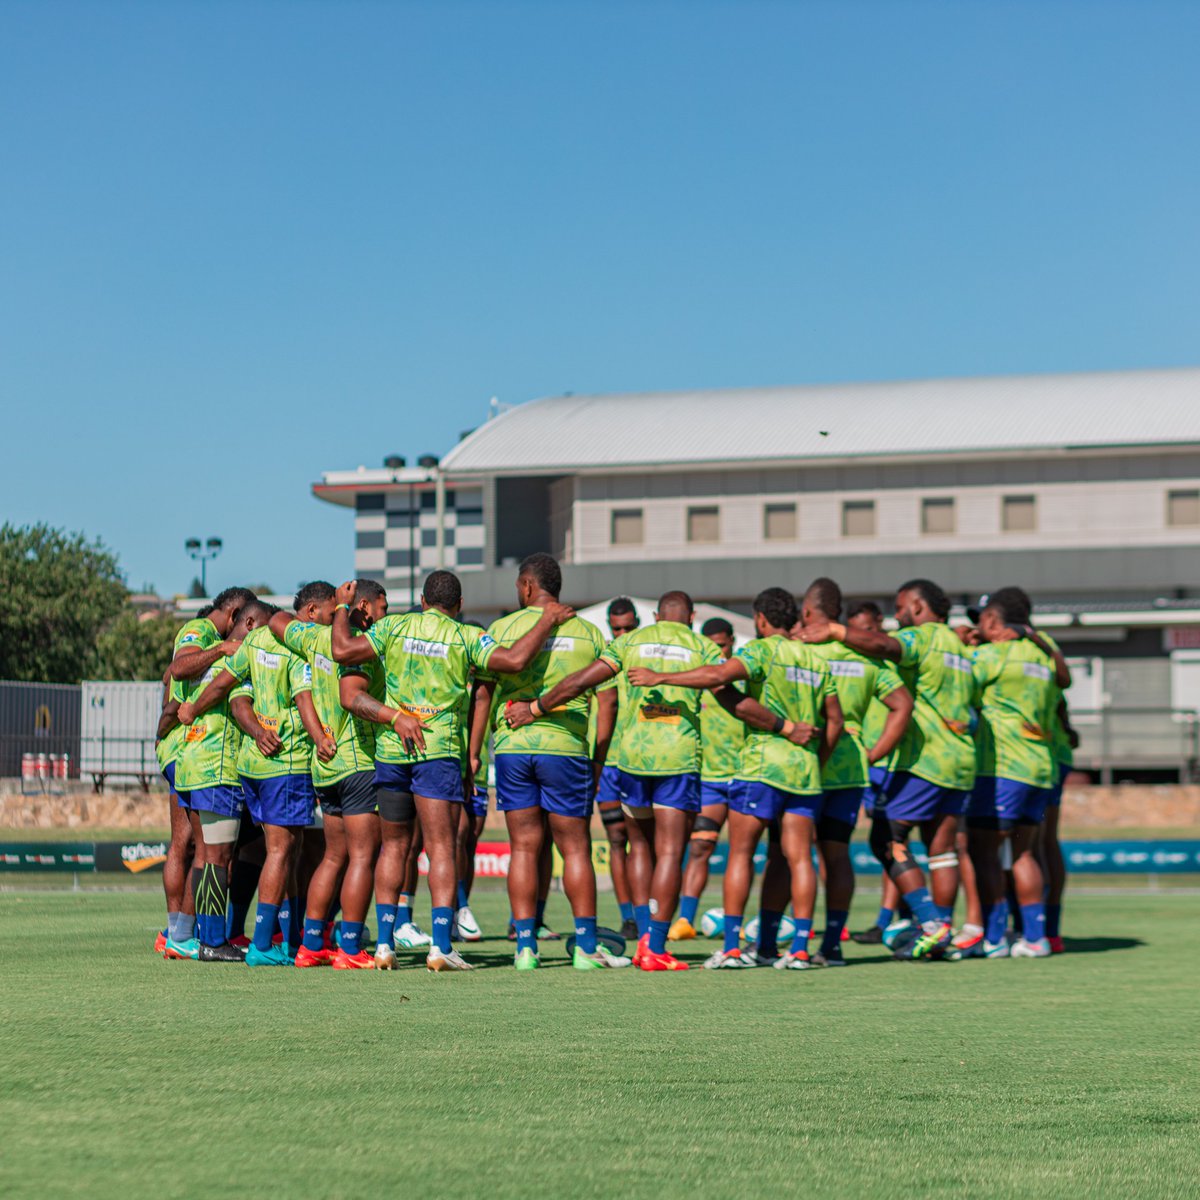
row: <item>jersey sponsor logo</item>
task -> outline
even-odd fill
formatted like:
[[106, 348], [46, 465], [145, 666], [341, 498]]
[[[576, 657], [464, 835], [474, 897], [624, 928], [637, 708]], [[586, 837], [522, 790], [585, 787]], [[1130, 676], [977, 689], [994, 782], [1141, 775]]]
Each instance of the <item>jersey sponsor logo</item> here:
[[946, 667], [952, 670], [968, 674], [972, 673], [972, 665], [970, 660], [962, 656], [948, 651], [943, 653], [943, 662]]
[[206, 732], [206, 727], [203, 721], [193, 722], [187, 729], [184, 740], [188, 743], [195, 743], [203, 740]]
[[488, 649], [497, 645], [496, 639], [485, 633], [480, 636], [479, 643], [480, 647], [484, 649]]
[[275, 732], [279, 729], [280, 721], [278, 717], [267, 716], [255, 710], [254, 714], [258, 722], [263, 729], [270, 731]]
[[969, 722], [943, 717], [942, 722], [945, 727], [953, 733], [959, 736], [964, 736], [968, 734], [970, 729]]
[[865, 673], [865, 664], [860, 662], [835, 660], [829, 663], [831, 675], [842, 677], [863, 677]]
[[302, 679], [305, 684], [311, 685], [312, 681], [312, 671], [311, 666], [306, 662], [303, 667]]
[[412, 638], [405, 638], [403, 645], [404, 652], [415, 656], [442, 658], [448, 658], [448, 648], [445, 644]]
[[569, 652], [573, 651], [575, 647], [576, 639], [570, 637], [557, 636], [547, 639], [543, 646], [543, 651], [552, 653], [555, 652]]
[[313, 665], [314, 668], [328, 674], [334, 673], [334, 664], [330, 659], [319, 653], [314, 656]]
[[271, 653], [259, 648], [256, 653], [256, 662], [260, 665], [267, 669], [274, 670], [279, 668], [281, 660], [280, 655]]
[[644, 721], [674, 725], [680, 724], [681, 718], [681, 711], [679, 707], [659, 704], [642, 704], [639, 709], [638, 719]]
[[669, 661], [688, 662], [691, 658], [691, 652], [687, 647], [652, 643], [644, 643], [639, 645], [638, 649], [640, 658], [655, 658]]
[[1036, 724], [1031, 722], [1022, 721], [1020, 729], [1021, 736], [1026, 739], [1039, 742], [1047, 742], [1049, 739], [1046, 731]]
[[402, 702], [397, 705], [398, 710], [408, 715], [416, 717], [422, 721], [438, 715], [444, 711], [443, 707], [435, 705], [410, 704]]
[[806, 668], [788, 665], [785, 669], [785, 677], [789, 682], [805, 684], [809, 686], [815, 686], [820, 683], [822, 673]]
[[1052, 673], [1048, 667], [1042, 664], [1030, 662], [1023, 664], [1023, 674], [1028, 677], [1036, 678], [1045, 681], [1050, 681]]

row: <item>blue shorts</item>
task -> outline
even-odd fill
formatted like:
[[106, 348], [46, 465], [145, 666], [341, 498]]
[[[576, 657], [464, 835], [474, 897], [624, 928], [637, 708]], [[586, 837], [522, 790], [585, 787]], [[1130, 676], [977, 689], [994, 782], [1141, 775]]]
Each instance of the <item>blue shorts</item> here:
[[436, 758], [409, 763], [375, 762], [375, 782], [377, 788], [403, 793], [409, 793], [427, 798], [460, 803], [464, 801], [464, 780], [462, 763], [457, 758]]
[[868, 768], [868, 777], [869, 781], [863, 797], [863, 806], [867, 817], [872, 819], [876, 807], [883, 797], [891, 773], [887, 768], [873, 765]]
[[808, 817], [815, 822], [820, 819], [823, 811], [824, 798], [822, 794], [795, 794], [761, 781], [734, 780], [730, 795], [729, 806], [732, 811], [772, 823], [785, 813]]
[[245, 801], [245, 797], [241, 788], [235, 785], [219, 785], [210, 787], [194, 789], [185, 793], [179, 793], [179, 806], [190, 811], [206, 812], [225, 817], [239, 817], [242, 813]]
[[316, 798], [310, 773], [278, 776], [264, 779], [242, 777], [247, 808], [255, 824], [285, 827], [307, 827], [313, 820]]
[[589, 758], [542, 754], [499, 754], [494, 758], [498, 811], [506, 812], [538, 808], [545, 812], [575, 818], [589, 819], [592, 811], [593, 765]]
[[624, 778], [622, 773], [616, 766], [606, 765], [602, 768], [596, 795], [596, 803], [603, 804], [621, 803], [625, 794]]
[[640, 814], [633, 810], [667, 807], [697, 814], [700, 809], [701, 784], [698, 772], [660, 776], [640, 775], [622, 771], [621, 779], [625, 792], [623, 803], [635, 816]]
[[824, 792], [824, 805], [822, 815], [823, 819], [837, 821], [849, 825], [852, 829], [856, 826], [859, 812], [865, 797], [871, 795], [871, 788], [867, 787], [852, 787], [828, 790]]
[[1063, 789], [1066, 779], [1073, 769], [1073, 765], [1061, 763], [1058, 766], [1058, 782], [1050, 789], [1050, 797], [1047, 802], [1047, 807], [1061, 807]]
[[969, 793], [935, 784], [907, 772], [898, 772], [891, 775], [883, 791], [883, 801], [887, 818], [892, 822], [919, 823], [947, 815], [962, 816]]
[[175, 784], [175, 773], [176, 763], [173, 761], [166, 764], [162, 769], [162, 775], [168, 783], [171, 792], [177, 792]]
[[467, 802], [469, 814], [473, 817], [486, 817], [489, 805], [489, 794], [487, 788], [475, 785]]
[[712, 806], [728, 806], [734, 781], [730, 780], [711, 781], [702, 779], [700, 786], [701, 790], [700, 797], [701, 808]]
[[1036, 825], [1041, 822], [1053, 790], [1010, 779], [980, 776], [971, 795], [967, 811], [968, 819], [990, 826], [995, 821], [1000, 828], [1008, 828], [1015, 824]]

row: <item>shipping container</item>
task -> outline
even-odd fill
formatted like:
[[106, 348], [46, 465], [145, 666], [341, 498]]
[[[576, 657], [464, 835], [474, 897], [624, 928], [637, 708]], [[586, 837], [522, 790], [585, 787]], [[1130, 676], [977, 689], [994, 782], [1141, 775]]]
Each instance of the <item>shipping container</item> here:
[[82, 709], [80, 739], [80, 774], [93, 776], [99, 783], [107, 776], [137, 777], [143, 782], [157, 774], [154, 738], [160, 714], [163, 691], [162, 682], [84, 681], [82, 685]]
[[3, 681], [0, 685], [0, 776], [13, 778], [21, 776], [21, 763], [23, 754], [69, 756], [72, 764], [78, 763], [80, 744], [81, 712], [81, 689], [79, 685], [64, 685]]

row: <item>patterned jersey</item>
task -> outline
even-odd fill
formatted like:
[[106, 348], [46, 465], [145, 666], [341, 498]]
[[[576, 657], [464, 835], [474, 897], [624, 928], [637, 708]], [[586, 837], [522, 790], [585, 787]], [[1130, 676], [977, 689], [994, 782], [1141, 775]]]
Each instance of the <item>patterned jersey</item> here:
[[[744, 664], [748, 674], [747, 694], [781, 718], [822, 727], [825, 723], [825, 699], [836, 693], [827, 662], [815, 652], [816, 647], [778, 635], [752, 640], [734, 654]], [[802, 747], [773, 732], [748, 729], [737, 774], [737, 779], [766, 783], [793, 794], [817, 794], [823, 790], [816, 737]]]
[[960, 791], [971, 790], [975, 776], [975, 751], [971, 731], [974, 684], [972, 669], [973, 649], [964, 645], [954, 632], [944, 623], [931, 622], [900, 629], [893, 635], [903, 648], [898, 672], [914, 698], [914, 715], [888, 766], [892, 771], [906, 771], [938, 786]]
[[494, 640], [475, 626], [465, 625], [432, 607], [424, 612], [387, 615], [365, 632], [384, 668], [386, 705], [418, 717], [423, 725], [426, 747], [408, 756], [400, 738], [391, 727], [378, 727], [376, 746], [377, 761], [404, 763], [442, 758], [465, 761], [468, 705], [474, 674], [485, 669], [496, 647]]
[[313, 745], [295, 705], [295, 696], [302, 692], [311, 692], [311, 669], [306, 661], [277, 640], [269, 627], [264, 625], [251, 631], [224, 667], [238, 682], [250, 684], [255, 717], [262, 727], [274, 732], [282, 743], [280, 751], [270, 758], [263, 755], [253, 738], [244, 737], [238, 765], [241, 775], [256, 779], [310, 773]]
[[[700, 711], [701, 697], [699, 691], [662, 684], [640, 689], [627, 684], [626, 697], [621, 701], [620, 736], [615, 763], [620, 769], [637, 775], [664, 776], [699, 772], [701, 763]], [[717, 645], [680, 622], [662, 621], [623, 634], [605, 647], [601, 658], [622, 673], [639, 667], [663, 673], [676, 673], [722, 662]]]
[[[175, 785], [177, 793], [223, 785], [239, 785], [238, 763], [243, 737], [241, 730], [230, 714], [232, 695], [199, 717], [189, 726], [179, 726], [181, 737], [176, 763]], [[200, 679], [188, 682], [196, 686], [196, 698], [227, 664], [227, 659], [219, 657]]]
[[[1052, 727], [1051, 749], [1056, 762], [1062, 766], [1072, 766], [1074, 762], [1074, 753], [1067, 730], [1058, 711], [1059, 704], [1065, 700], [1064, 691], [1059, 687], [1055, 710], [1055, 716]], [[1050, 636], [1039, 630], [1038, 635], [1056, 650], [1062, 650]]]
[[736, 776], [747, 729], [744, 723], [725, 709], [712, 691], [703, 691], [701, 695], [701, 727], [702, 749], [701, 776], [703, 780], [718, 782], [732, 779]]
[[985, 644], [977, 648], [973, 670], [980, 695], [980, 718], [976, 734], [978, 774], [1016, 780], [1046, 789], [1057, 782], [1057, 766], [1051, 745], [1060, 692], [1056, 684], [1053, 660], [1026, 638]]
[[867, 745], [873, 745], [878, 733], [866, 744], [864, 737], [864, 724], [872, 706], [876, 705], [883, 711], [885, 721], [888, 710], [880, 701], [905, 685], [891, 665], [863, 655], [839, 642], [816, 644], [811, 648], [827, 662], [845, 721], [844, 731], [822, 771], [822, 783], [826, 790], [844, 789], [865, 786], [867, 781]]
[[[883, 732], [889, 710], [879, 700], [872, 698], [868, 705], [867, 711], [863, 718], [861, 733], [863, 745], [868, 750], [874, 746]], [[880, 762], [876, 766], [886, 766], [886, 762]]]
[[[592, 664], [604, 648], [603, 636], [597, 627], [577, 616], [553, 630], [524, 671], [512, 675], [488, 676], [497, 680], [492, 718], [495, 754], [528, 754], [585, 757], [589, 755], [589, 715], [591, 696], [585, 694], [560, 706], [528, 725], [518, 729], [510, 729], [502, 717], [507, 703], [513, 700], [531, 700], [568, 676]], [[498, 646], [511, 647], [541, 620], [542, 608], [530, 607], [498, 619], [487, 632]]]
[[363, 674], [367, 678], [369, 695], [382, 702], [384, 697], [383, 669], [377, 658], [359, 666], [340, 668], [333, 658], [331, 648], [332, 626], [292, 621], [286, 627], [284, 641], [287, 647], [306, 660], [311, 670], [313, 704], [326, 735], [335, 739], [337, 747], [334, 757], [328, 762], [322, 761], [313, 749], [311, 768], [314, 786], [328, 787], [352, 774], [374, 769], [377, 724], [354, 716], [342, 707], [340, 699], [340, 678], [348, 674]]
[[[204, 650], [216, 645], [223, 640], [211, 621], [205, 617], [187, 621], [176, 634], [173, 650], [173, 659], [183, 647]], [[185, 737], [184, 728], [177, 724], [156, 746], [156, 757], [160, 769], [176, 761]], [[172, 677], [169, 690], [170, 699], [178, 703], [183, 703], [198, 694], [204, 680], [177, 680]]]

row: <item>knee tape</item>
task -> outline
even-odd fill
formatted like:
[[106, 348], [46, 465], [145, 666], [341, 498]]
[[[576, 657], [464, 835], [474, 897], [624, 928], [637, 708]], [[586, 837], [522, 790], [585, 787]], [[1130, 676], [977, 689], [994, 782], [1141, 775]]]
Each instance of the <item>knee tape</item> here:
[[1000, 842], [999, 854], [1000, 864], [1003, 870], [1011, 870], [1013, 865], [1013, 858], [1012, 847], [1010, 839], [1006, 838]]
[[946, 869], [957, 869], [959, 862], [957, 852], [953, 851], [930, 857], [928, 861], [928, 865], [931, 872]]
[[904, 846], [899, 856], [892, 856], [887, 868], [889, 874], [893, 881], [898, 881], [901, 876], [918, 865], [907, 846]]
[[693, 828], [693, 836], [702, 838], [706, 840], [716, 840], [721, 830], [721, 823], [702, 814], [696, 817]]
[[624, 812], [620, 806], [609, 808], [602, 808], [600, 814], [602, 824], [606, 827], [623, 824], [626, 818]]
[[234, 843], [238, 836], [240, 821], [239, 817], [224, 817], [214, 813], [200, 812], [203, 839], [207, 845], [224, 845]]

